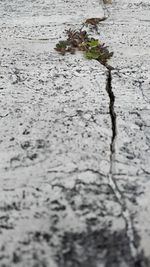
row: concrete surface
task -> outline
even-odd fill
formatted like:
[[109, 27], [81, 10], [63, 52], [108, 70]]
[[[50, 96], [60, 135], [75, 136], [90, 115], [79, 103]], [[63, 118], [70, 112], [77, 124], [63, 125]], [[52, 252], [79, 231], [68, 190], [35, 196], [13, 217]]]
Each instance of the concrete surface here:
[[[149, 195], [150, 185], [150, 143], [149, 118], [150, 110], [149, 89], [150, 81], [149, 60], [150, 45], [149, 40], [150, 26], [149, 22], [150, 6], [149, 2], [145, 0], [80, 1], [18, 0], [0, 2], [0, 147], [0, 266], [42, 267], [150, 267], [150, 199]], [[92, 17], [108, 17], [105, 21], [101, 22], [96, 32], [93, 28], [86, 29], [90, 33], [106, 43], [115, 54], [109, 63], [114, 69], [110, 70], [95, 61], [88, 61], [80, 54], [61, 56], [54, 49], [57, 42], [66, 35], [64, 30], [70, 28], [79, 29], [84, 21]]]

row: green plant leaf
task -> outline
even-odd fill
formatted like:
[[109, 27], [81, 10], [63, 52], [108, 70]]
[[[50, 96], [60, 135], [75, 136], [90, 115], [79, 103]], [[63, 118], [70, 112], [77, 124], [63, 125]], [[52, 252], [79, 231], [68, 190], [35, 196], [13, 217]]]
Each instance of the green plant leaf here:
[[67, 41], [58, 41], [60, 42], [56, 44], [56, 48], [59, 49], [65, 48], [64, 49], [67, 47], [68, 43]]
[[94, 40], [91, 40], [85, 43], [90, 47], [95, 47], [99, 45], [99, 43], [100, 45], [99, 40], [98, 40], [92, 39]]
[[94, 51], [87, 51], [85, 54], [86, 58], [89, 59], [97, 59], [101, 56], [100, 55], [98, 52]]

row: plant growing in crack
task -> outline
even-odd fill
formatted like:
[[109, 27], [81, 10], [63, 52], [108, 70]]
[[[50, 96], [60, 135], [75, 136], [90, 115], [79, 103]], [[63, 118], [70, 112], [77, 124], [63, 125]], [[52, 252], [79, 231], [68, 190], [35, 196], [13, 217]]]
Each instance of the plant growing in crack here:
[[71, 29], [70, 29], [66, 31], [67, 37], [67, 38], [68, 39], [59, 41], [56, 45], [55, 50], [64, 55], [67, 53], [69, 53], [73, 54], [77, 51], [83, 51], [84, 54], [86, 58], [90, 60], [93, 59], [97, 60], [98, 61], [102, 64], [106, 66], [107, 64], [107, 60], [111, 58], [113, 54], [113, 52], [109, 52], [108, 48], [106, 47], [104, 43], [102, 43], [97, 39], [89, 37], [89, 36], [86, 31], [81, 29], [82, 30], [75, 31]]

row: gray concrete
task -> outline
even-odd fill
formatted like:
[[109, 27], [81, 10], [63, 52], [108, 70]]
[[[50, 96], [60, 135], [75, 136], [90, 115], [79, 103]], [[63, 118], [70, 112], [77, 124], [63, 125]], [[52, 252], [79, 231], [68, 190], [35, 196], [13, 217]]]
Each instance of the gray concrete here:
[[[150, 5], [146, 0], [137, 0], [93, 1], [57, 1], [41, 0], [29, 1], [17, 0], [0, 2], [0, 147], [0, 266], [41, 267], [144, 267], [150, 266], [150, 200], [149, 193], [150, 187], [149, 126], [150, 103], [149, 96], [150, 75], [149, 68], [150, 63], [149, 56], [150, 48], [149, 37], [150, 31], [149, 27]], [[111, 71], [96, 61], [89, 61], [79, 52], [74, 55], [61, 56], [54, 49], [57, 42], [66, 35], [64, 30], [69, 28], [78, 29], [87, 18], [104, 16], [108, 18], [99, 25], [97, 32], [93, 29], [86, 29], [91, 35], [95, 36], [106, 43], [115, 54], [109, 63], [115, 69]], [[115, 103], [108, 93], [108, 89], [113, 91]], [[115, 125], [116, 133], [111, 125]]]

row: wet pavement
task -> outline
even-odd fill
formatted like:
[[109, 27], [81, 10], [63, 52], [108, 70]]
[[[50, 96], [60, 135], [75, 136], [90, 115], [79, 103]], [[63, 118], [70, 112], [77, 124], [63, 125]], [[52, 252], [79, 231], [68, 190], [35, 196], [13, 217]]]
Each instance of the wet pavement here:
[[[149, 91], [150, 83], [149, 59], [150, 45], [149, 37], [150, 31], [150, 5], [147, 0], [93, 1], [62, 1], [37, 0], [31, 1], [16, 0], [10, 1], [6, 0], [1, 2], [0, 9], [0, 117], [0, 260], [0, 266], [41, 267], [146, 267], [150, 266], [150, 201], [149, 193], [150, 189], [150, 125], [149, 121], [150, 107]], [[93, 17], [108, 18], [99, 24], [97, 28], [83, 26], [88, 33], [104, 42], [114, 54], [108, 64], [114, 69], [107, 68], [94, 60], [89, 61], [79, 52], [73, 55], [67, 54], [63, 56], [53, 49], [57, 42], [65, 37], [65, 30], [70, 28], [79, 30], [85, 20]]]

